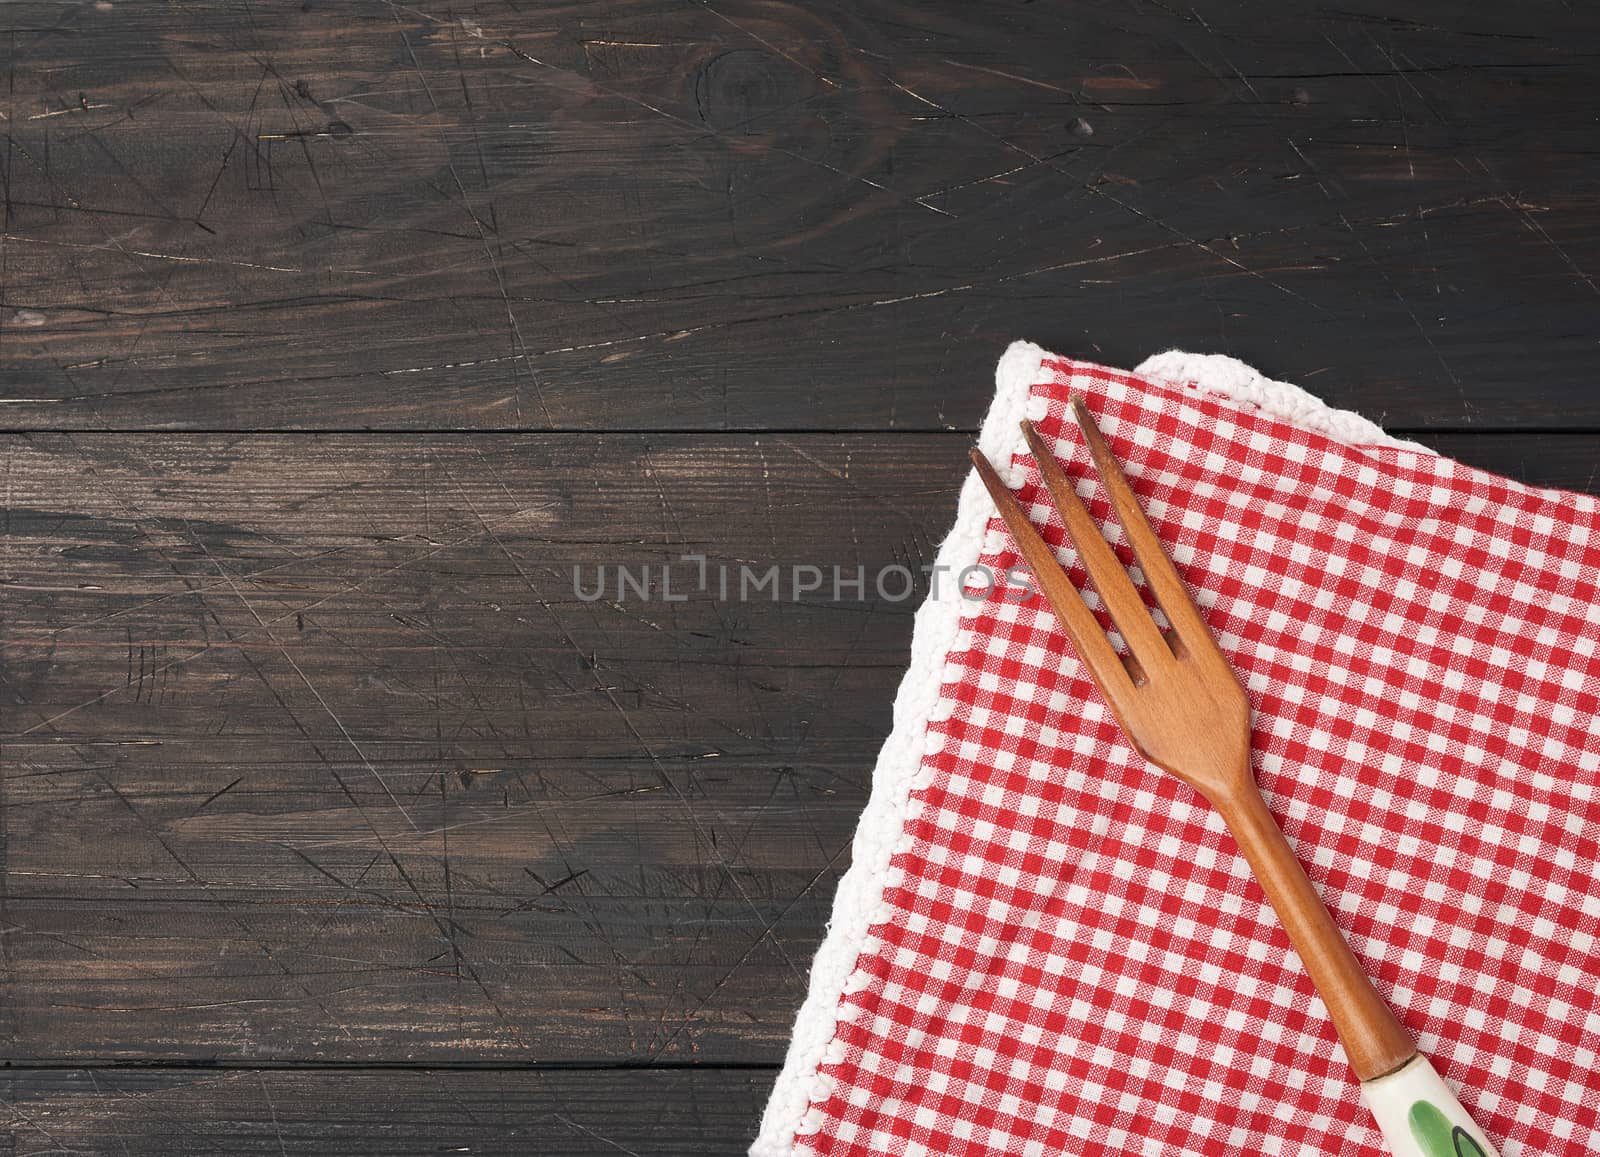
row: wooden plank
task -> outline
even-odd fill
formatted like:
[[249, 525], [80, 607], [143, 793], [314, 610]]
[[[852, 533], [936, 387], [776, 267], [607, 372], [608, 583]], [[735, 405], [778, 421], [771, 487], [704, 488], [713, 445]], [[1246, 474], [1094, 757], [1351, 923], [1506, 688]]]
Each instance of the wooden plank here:
[[769, 1072], [690, 1069], [639, 1071], [238, 1071], [8, 1070], [0, 1073], [0, 1150], [6, 1157], [43, 1157], [62, 1154], [117, 1154], [121, 1157], [215, 1157], [433, 1157], [454, 1152], [482, 1157], [559, 1153], [565, 1157], [615, 1157], [616, 1153], [693, 1157], [742, 1154], [748, 1146], [772, 1078]]
[[1413, 437], [1437, 451], [1467, 464], [1537, 486], [1549, 487], [1600, 495], [1600, 438], [1593, 435], [1545, 435], [1424, 433]]
[[[200, 1057], [336, 1059], [776, 1059], [784, 1044], [903, 670], [915, 601], [824, 590], [790, 602], [792, 567], [919, 565], [951, 517], [965, 444], [960, 437], [751, 438], [39, 435], [5, 443], [9, 501], [0, 576], [0, 726], [5, 778], [8, 1057]], [[684, 602], [575, 596], [572, 566], [671, 567]], [[719, 566], [786, 567], [780, 596], [714, 599]], [[697, 592], [687, 551], [708, 555], [711, 592]]]
[[1125, 366], [1166, 345], [1225, 350], [1395, 425], [1463, 429], [1600, 425], [1591, 378], [1600, 250], [1590, 95], [1600, 83], [1592, 17], [1583, 7], [1280, 3], [1011, 5], [847, 3], [534, 5], [488, 0], [465, 15], [429, 5], [7, 4], [12, 66], [6, 99], [4, 305], [0, 310], [0, 415], [11, 428], [943, 429], [977, 424], [997, 353], [1015, 336]]
[[[695, 589], [691, 552], [718, 566], [922, 567], [952, 517], [967, 441], [963, 436], [179, 435], [14, 435], [2, 445], [7, 503], [0, 552], [0, 742], [5, 987], [0, 1026], [12, 1062], [94, 1059], [388, 1061], [683, 1059], [774, 1061], [780, 1057], [903, 672], [914, 601], [833, 591], [723, 601]], [[1540, 483], [1594, 487], [1600, 438], [1437, 436], [1441, 449]], [[577, 597], [570, 569], [670, 567], [685, 601]]]

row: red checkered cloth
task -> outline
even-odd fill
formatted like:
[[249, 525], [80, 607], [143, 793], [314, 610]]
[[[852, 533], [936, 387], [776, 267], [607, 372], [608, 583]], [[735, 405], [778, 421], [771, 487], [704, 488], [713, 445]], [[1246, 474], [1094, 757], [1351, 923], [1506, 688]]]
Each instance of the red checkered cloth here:
[[[1505, 1157], [1555, 1156], [1600, 1150], [1599, 992], [1600, 706], [1600, 501], [1526, 486], [1383, 437], [1377, 428], [1272, 382], [1259, 389], [1154, 380], [1014, 346], [1000, 379], [1023, 377], [1020, 401], [1126, 554], [1065, 403], [1084, 395], [1254, 704], [1255, 771], [1269, 804], [1378, 987]], [[886, 763], [920, 752], [910, 777], [882, 764], [832, 929], [785, 1069], [754, 1154], [1342, 1154], [1385, 1154], [1319, 999], [1217, 814], [1194, 792], [1131, 750], [1042, 597], [1011, 603], [998, 592], [959, 600], [923, 702], [907, 678]], [[1015, 429], [1016, 410], [997, 403], [982, 441], [1082, 588], [1084, 576]], [[941, 561], [1022, 566], [1009, 535], [970, 479], [962, 498], [982, 529]], [[900, 829], [877, 866], [872, 832], [888, 815]], [[923, 608], [916, 631], [937, 633], [937, 609]]]

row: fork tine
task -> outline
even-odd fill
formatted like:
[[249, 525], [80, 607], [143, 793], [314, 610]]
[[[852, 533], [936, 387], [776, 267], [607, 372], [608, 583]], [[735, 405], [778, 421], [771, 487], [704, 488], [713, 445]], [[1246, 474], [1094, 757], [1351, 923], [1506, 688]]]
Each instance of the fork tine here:
[[1116, 459], [1080, 396], [1073, 395], [1069, 403], [1074, 417], [1083, 435], [1093, 461], [1146, 580], [1181, 644], [1194, 654], [1206, 648], [1216, 651], [1215, 641], [1138, 501]]
[[1133, 656], [1144, 667], [1171, 658], [1171, 653], [1148, 609], [1132, 583], [1122, 562], [1118, 559], [1049, 448], [1029, 421], [1022, 421], [1021, 426], [1029, 448], [1090, 579]]
[[1111, 646], [1102, 628], [1056, 559], [1053, 551], [1037, 532], [1009, 489], [980, 450], [973, 448], [971, 459], [1022, 554], [1083, 663], [1106, 698], [1113, 703], [1133, 690], [1132, 680], [1121, 658]]

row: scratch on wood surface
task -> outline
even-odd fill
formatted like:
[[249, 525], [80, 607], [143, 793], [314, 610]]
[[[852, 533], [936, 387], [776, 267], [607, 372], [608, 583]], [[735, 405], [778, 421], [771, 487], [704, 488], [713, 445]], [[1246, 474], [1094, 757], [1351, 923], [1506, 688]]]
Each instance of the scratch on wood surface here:
[[941, 62], [952, 66], [995, 76], [1070, 96], [1076, 97], [1072, 90], [1058, 85], [994, 68], [969, 63], [947, 57]]
[[626, 1154], [630, 1157], [643, 1157], [639, 1153], [559, 1113], [551, 1113], [553, 1119], [573, 1129], [583, 1133], [599, 1141], [612, 1149]]
[[32, 115], [26, 119], [32, 121], [50, 118], [87, 111], [113, 107], [107, 103], [84, 103]]
[[[109, 243], [93, 244], [69, 242], [23, 236], [8, 233], [0, 236], [0, 240], [19, 243], [45, 245], [73, 249], [107, 251], [113, 251], [135, 257], [144, 257], [182, 264], [217, 265], [284, 273], [307, 273], [306, 268], [278, 266], [208, 257], [189, 256], [129, 248]], [[344, 274], [377, 276], [374, 271], [351, 269], [338, 269], [329, 271]]]
[[1086, 190], [1113, 203], [1169, 233], [1179, 236], [1187, 244], [1214, 257], [1235, 269], [1270, 286], [1282, 294], [1300, 302], [1325, 315], [1330, 313], [1325, 307], [1284, 286], [1257, 270], [1252, 269], [1236, 259], [1222, 252], [1207, 242], [1192, 236], [1164, 221], [1097, 187], [1087, 185]]
[[267, 1075], [263, 1072], [258, 1072], [257, 1076], [262, 1095], [268, 1107], [270, 1120], [280, 1153], [280, 1157], [287, 1157], [287, 1150], [281, 1126], [277, 1114], [276, 1105], [268, 1084]]
[[1570, 255], [1546, 230], [1531, 214], [1527, 205], [1513, 198], [1508, 194], [1502, 194], [1498, 199], [1510, 211], [1518, 215], [1527, 228], [1538, 235], [1558, 256], [1577, 279], [1585, 285], [1593, 293], [1600, 295], [1600, 288], [1593, 276], [1584, 271]]
[[1405, 311], [1418, 335], [1429, 349], [1451, 383], [1457, 389], [1465, 421], [1471, 421], [1471, 404], [1455, 371], [1436, 344], [1432, 335], [1422, 323], [1411, 303], [1407, 300], [1384, 267], [1371, 253], [1366, 243], [1351, 225], [1341, 217], [1341, 221], [1355, 239], [1358, 246], [1371, 262], [1374, 269], [1385, 283], [1391, 294]]
[[806, 72], [824, 84], [834, 88], [838, 87], [836, 82], [822, 73], [808, 67], [802, 62], [776, 44], [711, 6], [708, 0], [698, 0], [700, 6], [724, 23], [757, 42], [769, 51]]

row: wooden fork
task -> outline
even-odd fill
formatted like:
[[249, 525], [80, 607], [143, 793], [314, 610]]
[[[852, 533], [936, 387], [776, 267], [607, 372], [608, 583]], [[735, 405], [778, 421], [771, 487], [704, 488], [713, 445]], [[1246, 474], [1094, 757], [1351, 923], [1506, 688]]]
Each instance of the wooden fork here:
[[989, 461], [975, 448], [971, 458], [1056, 616], [1129, 741], [1146, 759], [1198, 790], [1221, 814], [1323, 1000], [1366, 1099], [1395, 1157], [1494, 1157], [1493, 1148], [1425, 1058], [1373, 985], [1336, 926], [1259, 793], [1250, 765], [1251, 711], [1247, 696], [1148, 521], [1112, 452], [1079, 397], [1070, 407], [1143, 574], [1171, 629], [1162, 631], [1057, 461], [1029, 422], [1021, 423], [1024, 436], [1084, 568], [1130, 654], [1126, 659], [1114, 649], [1098, 621]]

